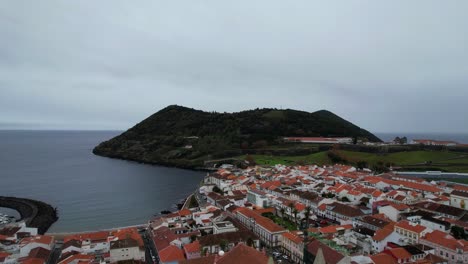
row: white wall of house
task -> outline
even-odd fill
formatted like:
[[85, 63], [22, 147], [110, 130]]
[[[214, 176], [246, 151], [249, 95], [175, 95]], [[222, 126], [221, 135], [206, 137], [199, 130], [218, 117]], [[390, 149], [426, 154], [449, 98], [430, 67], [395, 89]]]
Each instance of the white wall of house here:
[[49, 245], [40, 243], [32, 242], [33, 243], [29, 243], [20, 248], [20, 256], [23, 257], [28, 256], [31, 250], [35, 249], [36, 248], [41, 247], [48, 250], [51, 250], [51, 246]]
[[139, 247], [137, 246], [138, 247], [121, 248], [115, 249], [111, 249], [110, 252], [110, 258], [111, 262], [116, 262], [126, 260], [144, 260], [145, 257], [144, 252], [140, 251]]
[[394, 231], [391, 234], [384, 239], [380, 241], [377, 241], [373, 240], [372, 243], [372, 250], [377, 253], [378, 252], [382, 252], [385, 248], [388, 242], [399, 243], [401, 243], [402, 238], [399, 234]]
[[450, 198], [450, 205], [458, 208], [467, 209], [468, 207], [468, 197], [464, 197], [456, 195], [451, 195]]
[[382, 214], [386, 215], [387, 217], [393, 221], [398, 222], [399, 220], [400, 212], [392, 206], [387, 205], [389, 206], [384, 206], [379, 208], [379, 213]]

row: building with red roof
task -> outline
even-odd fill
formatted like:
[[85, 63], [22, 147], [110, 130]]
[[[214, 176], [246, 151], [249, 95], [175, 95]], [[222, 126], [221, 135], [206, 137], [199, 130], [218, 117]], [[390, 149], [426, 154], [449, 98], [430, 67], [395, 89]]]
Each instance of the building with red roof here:
[[405, 249], [400, 247], [396, 247], [398, 248], [391, 248], [383, 251], [383, 253], [389, 255], [398, 263], [407, 263], [411, 262], [412, 255]]
[[260, 240], [266, 243], [266, 245], [272, 247], [280, 246], [281, 236], [282, 233], [286, 232], [286, 229], [278, 225], [268, 218], [260, 215], [254, 211], [247, 208], [239, 208], [236, 212], [236, 218], [243, 224], [247, 227], [251, 229], [255, 234], [259, 236]]
[[444, 232], [437, 230], [425, 234], [420, 240], [420, 244], [428, 246], [434, 248], [435, 255], [445, 259], [451, 264], [454, 263], [468, 263], [468, 241], [462, 239], [458, 240]]
[[197, 240], [189, 244], [184, 245], [184, 247], [183, 247], [185, 255], [187, 259], [199, 258], [201, 255], [201, 249], [200, 242]]
[[160, 263], [172, 263], [180, 261], [185, 259], [184, 252], [176, 246], [172, 245], [169, 245], [169, 246], [158, 252]]
[[424, 226], [417, 224], [404, 220], [403, 221], [397, 222], [394, 227], [394, 231], [407, 240], [409, 244], [415, 244], [419, 243], [419, 239], [426, 233], [430, 230]]

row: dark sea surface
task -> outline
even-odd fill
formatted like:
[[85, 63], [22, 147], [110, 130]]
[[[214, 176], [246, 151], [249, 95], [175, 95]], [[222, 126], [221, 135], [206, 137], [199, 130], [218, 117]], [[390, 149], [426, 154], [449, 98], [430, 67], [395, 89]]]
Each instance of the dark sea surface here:
[[0, 131], [0, 195], [22, 197], [40, 200], [58, 208], [60, 218], [48, 232], [72, 232], [104, 229], [145, 223], [156, 213], [169, 208], [195, 190], [205, 173], [201, 172], [141, 164], [132, 162], [95, 156], [92, 152], [93, 147], [99, 143], [121, 133], [117, 131], [6, 131]]
[[444, 140], [448, 140], [455, 141], [459, 143], [468, 144], [468, 132], [466, 133], [374, 133], [375, 135], [381, 139], [386, 142], [392, 141], [396, 136], [402, 137], [406, 136], [408, 138], [408, 142], [409, 142], [414, 139], [421, 139]]

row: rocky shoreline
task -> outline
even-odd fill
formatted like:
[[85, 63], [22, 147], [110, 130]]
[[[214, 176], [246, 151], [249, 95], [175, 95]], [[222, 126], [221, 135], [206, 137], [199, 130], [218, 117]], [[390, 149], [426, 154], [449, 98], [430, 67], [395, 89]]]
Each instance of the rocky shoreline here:
[[52, 207], [52, 206], [43, 202], [35, 200], [22, 198], [12, 197], [8, 197], [0, 196], [0, 207], [10, 208], [18, 211], [21, 217], [20, 221], [21, 220], [25, 221], [28, 227], [33, 227], [38, 228], [38, 234], [45, 234], [52, 224], [58, 220], [58, 216], [57, 209]]

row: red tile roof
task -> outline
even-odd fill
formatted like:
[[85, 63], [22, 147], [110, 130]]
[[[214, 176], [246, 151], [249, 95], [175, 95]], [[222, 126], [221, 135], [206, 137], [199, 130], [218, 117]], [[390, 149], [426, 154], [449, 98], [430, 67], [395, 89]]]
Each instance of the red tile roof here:
[[286, 239], [287, 239], [295, 243], [296, 244], [300, 244], [302, 242], [302, 238], [290, 232], [286, 232], [282, 234], [283, 238]]
[[311, 253], [312, 255], [317, 256], [317, 253], [320, 247], [322, 249], [323, 255], [327, 264], [335, 264], [339, 262], [339, 261], [345, 257], [342, 254], [335, 250], [322, 243], [318, 240], [314, 240], [308, 244], [307, 247], [307, 251]]
[[186, 245], [184, 247], [185, 252], [187, 253], [191, 253], [200, 252], [200, 244], [198, 240], [194, 242]]
[[354, 227], [350, 224], [348, 225], [333, 225], [325, 227], [323, 227], [319, 228], [319, 232], [323, 234], [327, 234], [336, 233], [339, 231], [345, 230], [349, 230], [353, 228]]
[[61, 264], [67, 264], [75, 261], [79, 261], [83, 260], [89, 262], [89, 263], [95, 259], [95, 257], [91, 255], [79, 254], [73, 254], [75, 255], [71, 255], [58, 263]]
[[118, 230], [112, 234], [113, 236], [118, 238], [118, 240], [122, 240], [130, 238], [136, 241], [137, 241], [139, 247], [143, 247], [145, 245], [141, 236], [138, 232], [137, 228], [125, 228], [123, 229]]
[[64, 239], [64, 243], [66, 243], [68, 241], [73, 239], [81, 241], [85, 240], [96, 241], [105, 241], [109, 237], [111, 233], [107, 231], [101, 231], [99, 232], [85, 233], [66, 236]]
[[468, 252], [468, 241], [464, 240], [458, 240], [447, 234], [441, 231], [437, 230], [433, 231], [433, 232], [425, 234], [425, 235], [422, 239], [433, 243], [438, 245], [442, 247], [449, 248], [453, 250], [460, 249], [465, 252]]
[[257, 251], [257, 250], [242, 243], [240, 243], [228, 252], [215, 263], [218, 264], [237, 264], [241, 263], [250, 264], [267, 264], [269, 257], [265, 254], [261, 252]]
[[172, 245], [169, 245], [169, 246], [158, 252], [161, 262], [173, 262], [183, 260], [185, 259], [183, 251], [176, 246]]
[[48, 245], [51, 245], [54, 240], [54, 237], [45, 235], [43, 236], [37, 235], [39, 236], [27, 237], [22, 239], [20, 243], [20, 247], [21, 246], [31, 243], [36, 243]]
[[411, 259], [412, 255], [405, 249], [400, 247], [398, 248], [392, 248], [383, 252], [387, 252], [389, 253], [397, 259], [400, 260]]
[[420, 234], [421, 233], [425, 230], [426, 230], [426, 227], [418, 224], [414, 225], [410, 224], [411, 223], [405, 220], [404, 220], [395, 224], [395, 227], [397, 227], [413, 232]]
[[397, 261], [391, 256], [387, 254], [383, 253], [379, 253], [379, 254], [371, 256], [370, 257], [374, 263], [379, 264], [397, 264]]
[[251, 210], [247, 208], [238, 208], [240, 209], [236, 212], [242, 214], [245, 216], [250, 218], [254, 218], [257, 224], [261, 226], [265, 229], [272, 233], [278, 232], [282, 232], [286, 231], [286, 229], [278, 225], [272, 221], [272, 220], [258, 214], [254, 211]]
[[380, 241], [384, 240], [387, 237], [393, 232], [393, 230], [389, 228], [384, 228], [382, 229], [378, 229], [375, 233], [373, 237], [373, 240]]
[[182, 209], [184, 210], [180, 210], [179, 213], [180, 216], [187, 216], [192, 214], [192, 212], [188, 209]]

